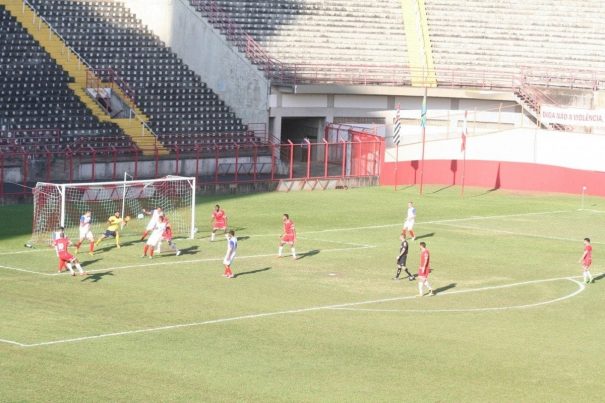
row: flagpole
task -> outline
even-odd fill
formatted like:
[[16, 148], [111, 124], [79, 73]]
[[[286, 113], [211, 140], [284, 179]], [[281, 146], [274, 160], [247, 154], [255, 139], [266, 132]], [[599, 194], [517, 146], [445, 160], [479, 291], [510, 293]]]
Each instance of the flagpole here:
[[465, 175], [466, 157], [466, 148], [465, 146], [463, 153], [463, 162], [462, 177], [462, 181], [461, 196], [464, 197], [465, 181]]
[[398, 154], [399, 148], [398, 144], [395, 144], [396, 150], [396, 156], [395, 175], [395, 181], [394, 188], [395, 192], [397, 190], [398, 178]]
[[423, 101], [421, 113], [422, 139], [422, 151], [420, 171], [420, 195], [423, 195], [423, 176], [424, 172], [425, 152], [426, 127], [426, 116], [427, 112], [426, 108], [427, 96], [427, 86], [424, 86], [424, 92]]
[[395, 176], [395, 180], [394, 189], [396, 192], [398, 181], [398, 156], [401, 130], [400, 107], [399, 102], [396, 106], [396, 115], [394, 120], [393, 137], [393, 144], [396, 148], [396, 155]]
[[467, 129], [467, 111], [465, 111], [464, 118], [462, 136], [463, 161], [462, 173], [461, 190], [461, 197], [464, 197], [465, 183], [465, 178], [466, 156], [466, 151]]

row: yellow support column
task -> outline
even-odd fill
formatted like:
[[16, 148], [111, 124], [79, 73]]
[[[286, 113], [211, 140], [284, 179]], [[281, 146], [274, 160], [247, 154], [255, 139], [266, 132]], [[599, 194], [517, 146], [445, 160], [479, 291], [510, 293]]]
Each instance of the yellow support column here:
[[401, 0], [402, 10], [410, 70], [412, 86], [423, 87], [436, 87], [437, 84], [427, 19], [424, 0]]

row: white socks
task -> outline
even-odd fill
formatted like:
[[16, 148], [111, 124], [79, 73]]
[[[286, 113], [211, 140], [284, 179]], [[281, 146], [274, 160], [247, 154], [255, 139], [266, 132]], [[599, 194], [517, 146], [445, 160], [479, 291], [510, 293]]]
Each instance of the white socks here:
[[429, 283], [428, 280], [423, 280], [425, 281], [419, 281], [418, 284], [419, 294], [422, 295], [423, 293], [423, 286], [426, 285], [429, 290], [432, 290], [432, 288]]

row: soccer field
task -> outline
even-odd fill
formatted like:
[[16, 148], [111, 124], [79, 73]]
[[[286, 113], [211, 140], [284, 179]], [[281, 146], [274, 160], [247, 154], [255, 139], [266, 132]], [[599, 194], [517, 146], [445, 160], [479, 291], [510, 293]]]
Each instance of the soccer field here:
[[[152, 260], [142, 258], [140, 234], [127, 226], [122, 237], [123, 247], [117, 250], [112, 240], [104, 241], [95, 255], [79, 254], [88, 276], [56, 274], [57, 259], [51, 247], [23, 248], [31, 236], [32, 205], [0, 207], [3, 224], [0, 234], [0, 401], [544, 401], [603, 401], [605, 348], [601, 335], [605, 334], [604, 291], [605, 199], [587, 197], [582, 210], [579, 196], [532, 194], [468, 188], [463, 199], [456, 188], [427, 187], [422, 197], [414, 187], [398, 189], [380, 187], [319, 192], [274, 193], [221, 197], [198, 196], [196, 240], [177, 239], [182, 255], [163, 253]], [[401, 227], [409, 199], [417, 205], [416, 242], [410, 242], [409, 268], [415, 273], [419, 259], [418, 241], [427, 242], [433, 269], [430, 279], [437, 296], [418, 298], [416, 282], [393, 281]], [[210, 213], [217, 202], [225, 209], [240, 241], [232, 280], [222, 277], [226, 243], [222, 235], [209, 242]], [[276, 257], [282, 214], [288, 212], [298, 228], [297, 260]], [[593, 239], [595, 283], [584, 285], [579, 264], [584, 237]]]

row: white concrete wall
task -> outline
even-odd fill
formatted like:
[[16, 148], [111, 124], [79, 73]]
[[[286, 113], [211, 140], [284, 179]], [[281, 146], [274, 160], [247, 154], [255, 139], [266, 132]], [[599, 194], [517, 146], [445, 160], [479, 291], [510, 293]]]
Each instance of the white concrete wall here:
[[190, 6], [188, 0], [124, 0], [124, 2], [138, 18], [154, 32], [163, 41], [194, 71], [219, 95], [244, 123], [268, 123], [268, 103], [269, 85], [267, 80], [260, 71], [224, 39], [222, 35], [216, 30]]
[[[466, 159], [473, 160], [532, 163], [584, 170], [605, 172], [605, 160], [602, 155], [605, 145], [605, 135], [586, 134], [529, 129], [514, 129], [504, 131], [467, 137], [466, 148]], [[462, 159], [461, 138], [455, 138], [427, 141], [425, 148], [425, 160], [441, 160]], [[421, 159], [421, 142], [399, 146], [399, 161], [416, 160]], [[386, 161], [395, 161], [395, 147], [387, 149]]]

